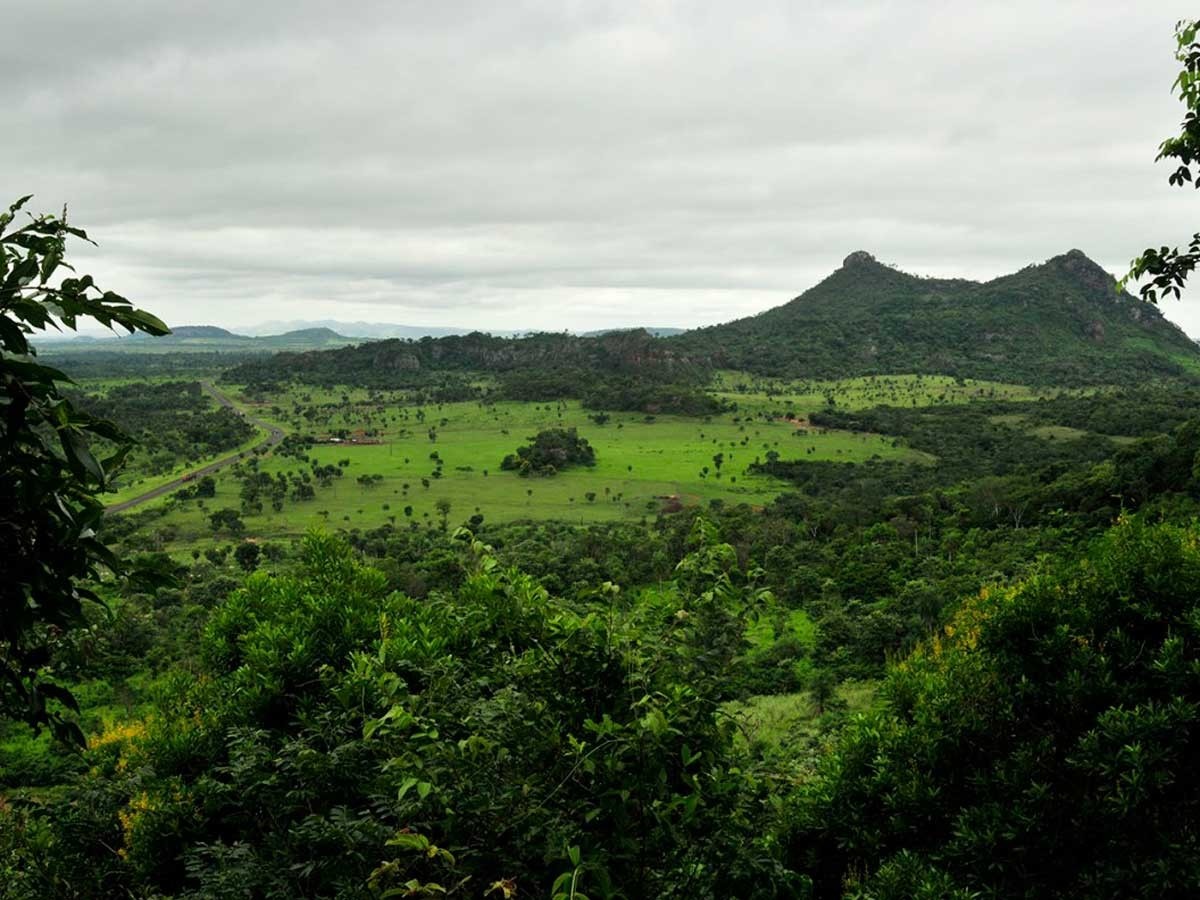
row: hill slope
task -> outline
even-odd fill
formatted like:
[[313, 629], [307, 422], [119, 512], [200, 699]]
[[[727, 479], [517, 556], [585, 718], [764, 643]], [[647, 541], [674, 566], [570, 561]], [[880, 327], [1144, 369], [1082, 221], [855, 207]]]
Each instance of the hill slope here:
[[478, 333], [417, 340], [390, 339], [328, 351], [286, 353], [245, 363], [228, 373], [234, 381], [298, 380], [326, 384], [356, 384], [376, 387], [399, 386], [428, 386], [437, 376], [487, 372], [501, 377], [506, 394], [524, 399], [551, 399], [564, 396], [579, 396], [579, 391], [593, 385], [596, 377], [646, 380], [661, 384], [699, 384], [708, 379], [708, 368], [677, 358], [669, 347], [643, 330], [630, 330], [589, 338], [563, 333], [537, 333], [512, 339]]
[[1200, 371], [1200, 349], [1154, 307], [1116, 290], [1114, 279], [1077, 249], [1043, 263], [985, 283], [956, 279], [925, 279], [885, 266], [863, 250], [848, 255], [841, 268], [793, 301], [750, 318], [688, 332], [664, 342], [682, 356], [707, 358], [716, 366], [743, 369], [766, 375], [827, 378], [874, 374], [925, 372], [1027, 383], [1080, 384], [1118, 382], [1131, 378], [1179, 375]]
[[479, 334], [412, 340], [393, 339], [326, 352], [290, 353], [248, 364], [230, 374], [236, 380], [287, 380], [392, 386], [429, 384], [435, 373], [489, 372], [503, 376], [507, 393], [529, 399], [579, 395], [597, 376], [699, 385], [713, 368], [736, 368], [772, 377], [824, 379], [879, 374], [925, 373], [1044, 385], [1122, 384], [1143, 379], [1200, 376], [1200, 348], [1156, 308], [1116, 290], [1113, 278], [1075, 249], [1039, 265], [983, 283], [959, 279], [923, 279], [881, 264], [866, 252], [852, 253], [835, 273], [791, 302], [756, 316], [672, 336], [657, 337], [642, 329], [593, 335], [541, 334], [510, 338]]

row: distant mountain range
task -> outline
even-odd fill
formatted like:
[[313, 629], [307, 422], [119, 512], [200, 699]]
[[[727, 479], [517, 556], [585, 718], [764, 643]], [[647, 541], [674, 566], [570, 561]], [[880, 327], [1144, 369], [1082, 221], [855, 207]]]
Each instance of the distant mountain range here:
[[[484, 329], [463, 327], [413, 326], [390, 323], [332, 320], [303, 320], [271, 321], [243, 329], [244, 333], [252, 335], [276, 334], [303, 329], [326, 328], [348, 337], [380, 339], [396, 338], [415, 339], [469, 334], [473, 332], [480, 332], [499, 337], [513, 337], [533, 333], [528, 329]], [[598, 336], [620, 331], [643, 330], [655, 336], [667, 336], [682, 333], [684, 328], [628, 326], [580, 332], [581, 336]]]
[[[311, 329], [328, 329], [346, 337], [380, 339], [395, 338], [418, 339], [424, 337], [438, 337], [465, 334], [478, 329], [465, 327], [417, 326], [388, 323], [324, 319], [320, 320], [301, 320], [271, 321], [241, 329], [248, 335], [271, 335]], [[522, 332], [518, 330], [490, 331], [498, 336], [513, 336]]]
[[226, 353], [271, 353], [283, 351], [321, 350], [345, 346], [361, 342], [360, 338], [347, 337], [327, 328], [307, 328], [273, 335], [253, 336], [238, 334], [216, 325], [176, 326], [169, 335], [152, 337], [139, 333], [134, 335], [105, 337], [82, 336], [67, 338], [45, 338], [37, 342], [39, 352], [45, 354], [122, 352], [131, 353], [185, 353], [189, 352]]
[[[36, 345], [51, 353], [108, 352], [190, 352], [265, 353], [330, 349], [371, 341], [394, 339], [414, 340], [470, 334], [473, 329], [412, 326], [383, 323], [293, 320], [284, 322], [268, 322], [236, 332], [214, 325], [186, 325], [174, 327], [169, 335], [154, 338], [143, 334], [102, 336], [66, 334], [42, 338]], [[645, 331], [658, 337], [683, 333], [681, 328], [652, 328]], [[488, 331], [489, 335], [502, 338], [516, 337], [531, 332], [515, 331]], [[640, 329], [623, 328], [588, 332], [589, 337]]]
[[667, 336], [655, 336], [643, 329], [610, 331], [587, 336], [543, 334], [512, 338], [473, 334], [416, 342], [391, 339], [320, 353], [286, 354], [242, 368], [241, 378], [294, 378], [382, 385], [427, 382], [432, 373], [483, 371], [504, 374], [509, 393], [571, 396], [599, 377], [650, 378], [660, 383], [699, 384], [707, 371], [730, 367], [773, 377], [826, 379], [877, 374], [930, 373], [1041, 385], [1121, 384], [1144, 379], [1200, 376], [1200, 347], [1152, 306], [1118, 290], [1113, 278], [1079, 250], [1072, 251], [988, 282], [917, 277], [880, 263], [862, 250], [848, 255], [840, 268], [820, 283], [788, 303], [752, 317]]

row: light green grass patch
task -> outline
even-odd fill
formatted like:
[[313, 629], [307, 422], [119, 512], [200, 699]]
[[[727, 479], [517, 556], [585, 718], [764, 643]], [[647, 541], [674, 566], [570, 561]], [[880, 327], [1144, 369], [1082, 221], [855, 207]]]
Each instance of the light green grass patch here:
[[802, 416], [829, 406], [846, 409], [860, 409], [882, 406], [920, 407], [995, 400], [1028, 401], [1068, 393], [1061, 389], [1038, 390], [1024, 385], [933, 375], [905, 375], [869, 376], [831, 381], [789, 381], [761, 378], [741, 371], [721, 370], [714, 378], [713, 389], [717, 396], [735, 403], [743, 410], [792, 410]]
[[[743, 748], [770, 751], [794, 745], [812, 744], [818, 737], [817, 721], [820, 715], [809, 691], [777, 695], [757, 695], [741, 701], [732, 701], [723, 705], [723, 711], [730, 715], [738, 726], [737, 741]], [[836, 687], [835, 696], [846, 704], [846, 711], [851, 714], [861, 713], [870, 709], [875, 702], [878, 686], [875, 681], [846, 681]]]
[[1092, 436], [1092, 433], [1086, 430], [1060, 425], [1043, 425], [1029, 429], [1030, 433], [1046, 440], [1063, 441], [1076, 440]]
[[1152, 354], [1168, 360], [1179, 366], [1190, 374], [1200, 374], [1200, 361], [1191, 355], [1182, 353], [1173, 353], [1160, 346], [1153, 340], [1147, 337], [1131, 337], [1125, 339], [1124, 344], [1129, 349], [1138, 350]]
[[[437, 501], [449, 501], [451, 527], [479, 513], [492, 523], [528, 519], [588, 522], [649, 517], [671, 504], [705, 504], [713, 500], [762, 506], [774, 499], [787, 484], [768, 476], [748, 473], [747, 467], [773, 449], [783, 457], [861, 462], [874, 458], [920, 461], [923, 456], [878, 435], [796, 428], [793, 422], [725, 414], [706, 419], [615, 413], [606, 425], [596, 425], [579, 403], [463, 402], [422, 407], [424, 421], [418, 421], [417, 409], [388, 403], [389, 397], [352, 389], [304, 390], [246, 406], [257, 416], [289, 430], [326, 438], [341, 429], [381, 443], [317, 444], [308, 454], [324, 466], [346, 460], [345, 476], [307, 502], [288, 501], [282, 511], [246, 517], [248, 532], [265, 537], [295, 535], [312, 526], [372, 528], [388, 522], [438, 522]], [[552, 477], [524, 477], [500, 470], [500, 461], [543, 427], [576, 427], [596, 450], [596, 466], [571, 468]], [[228, 472], [218, 477], [218, 495], [202, 510], [194, 503], [170, 513], [165, 522], [191, 541], [204, 538], [206, 511], [238, 504], [237, 483]], [[271, 473], [308, 468], [292, 458], [271, 455], [260, 460], [262, 470]], [[442, 478], [433, 479], [434, 451], [443, 459]], [[359, 475], [381, 475], [375, 486], [359, 485]], [[713, 456], [724, 455], [719, 479]]]

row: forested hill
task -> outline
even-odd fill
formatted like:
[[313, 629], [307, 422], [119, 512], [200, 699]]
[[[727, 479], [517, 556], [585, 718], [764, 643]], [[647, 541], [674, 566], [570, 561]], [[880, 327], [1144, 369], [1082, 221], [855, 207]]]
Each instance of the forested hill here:
[[1082, 384], [1119, 382], [1123, 379], [1200, 371], [1198, 346], [1154, 307], [1116, 290], [1114, 279], [1079, 250], [1073, 251], [985, 283], [956, 279], [919, 278], [883, 264], [862, 250], [848, 255], [841, 268], [793, 301], [750, 318], [689, 332], [665, 341], [682, 355], [707, 358], [716, 366], [749, 370], [760, 374], [832, 378], [858, 375], [928, 372], [1024, 383]]
[[579, 384], [597, 378], [629, 377], [661, 383], [696, 385], [714, 368], [737, 368], [768, 376], [799, 378], [835, 378], [874, 374], [933, 373], [1020, 383], [1082, 385], [1200, 374], [1200, 348], [1154, 307], [1117, 290], [1114, 279], [1077, 249], [986, 283], [957, 279], [921, 278], [884, 265], [863, 250], [850, 254], [836, 272], [791, 302], [758, 315], [673, 336], [656, 337], [641, 329], [596, 335], [540, 334], [510, 339], [481, 334], [412, 340], [391, 340], [321, 352], [287, 353], [238, 367], [230, 376], [241, 381], [300, 379], [306, 381], [387, 386], [418, 384], [433, 372], [490, 372], [502, 375], [512, 394], [533, 399], [576, 395]]
[[467, 335], [414, 340], [392, 339], [329, 351], [284, 354], [240, 366], [230, 374], [235, 380], [298, 379], [322, 383], [347, 383], [380, 386], [421, 383], [421, 375], [436, 372], [491, 372], [513, 379], [554, 382], [584, 379], [594, 372], [610, 376], [640, 376], [662, 381], [696, 382], [707, 376], [707, 365], [681, 356], [677, 350], [639, 328], [586, 338], [565, 333], [539, 333], [517, 338], [498, 337], [477, 332]]

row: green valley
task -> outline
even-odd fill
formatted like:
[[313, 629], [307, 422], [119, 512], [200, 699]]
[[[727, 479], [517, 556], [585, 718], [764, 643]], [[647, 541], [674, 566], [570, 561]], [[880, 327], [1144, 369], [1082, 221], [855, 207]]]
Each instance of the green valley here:
[[[29, 195], [0, 210], [0, 900], [1091, 900], [1200, 897], [1200, 346], [1157, 305], [1195, 280], [1200, 241], [1142, 251], [1121, 282], [1078, 249], [1015, 269], [1014, 261], [1086, 239], [1108, 261], [1129, 227], [1172, 222], [1173, 207], [1135, 204], [1125, 144], [1153, 106], [1129, 81], [1141, 21], [1131, 9], [943, 9], [606, 6], [279, 6], [266, 1], [229, 10], [23, 7], [15, 16], [3, 171], [80, 194], [70, 214], [35, 213]], [[1173, 187], [1200, 184], [1200, 22], [1177, 25], [1182, 132], [1158, 145]], [[862, 251], [830, 253], [861, 241], [977, 279], [914, 275]], [[110, 278], [152, 299], [156, 314], [109, 288]], [[100, 223], [104, 245], [75, 224], [76, 208]], [[1120, 119], [1102, 116], [1105, 93], [1121, 97]], [[1075, 65], [1081, 47], [1109, 68]]]

